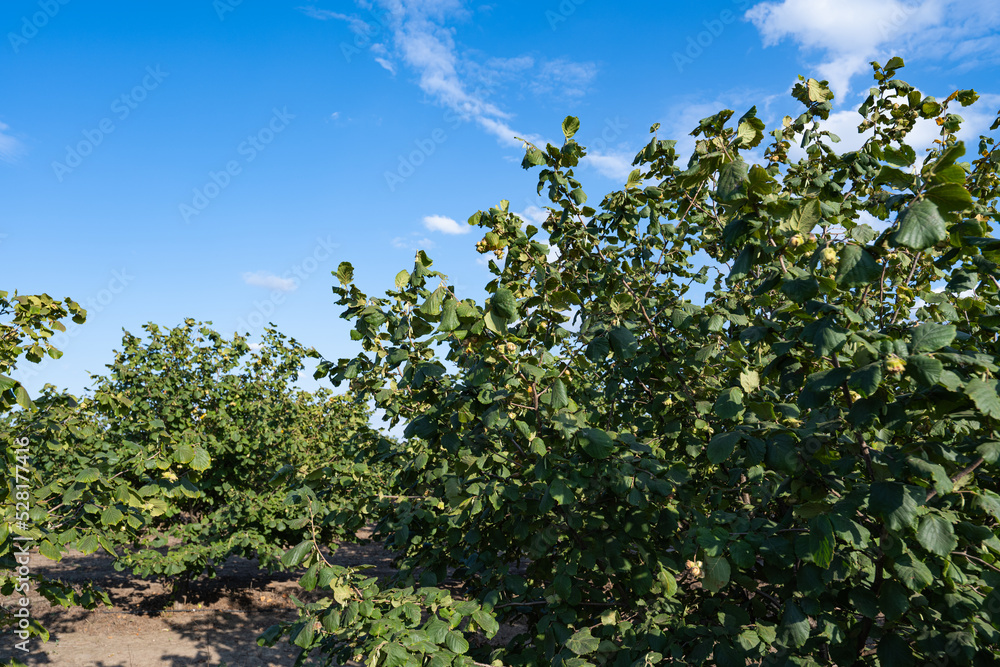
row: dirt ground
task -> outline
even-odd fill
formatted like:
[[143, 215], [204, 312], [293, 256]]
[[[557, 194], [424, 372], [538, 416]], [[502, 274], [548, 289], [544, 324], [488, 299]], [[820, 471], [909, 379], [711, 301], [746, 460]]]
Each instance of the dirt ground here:
[[[216, 578], [196, 581], [184, 602], [171, 603], [168, 590], [161, 584], [132, 578], [128, 573], [114, 571], [111, 557], [102, 551], [86, 556], [74, 552], [57, 563], [35, 554], [32, 558], [32, 569], [69, 582], [95, 581], [108, 592], [115, 607], [89, 611], [54, 607], [35, 593], [32, 597], [32, 612], [51, 632], [47, 644], [32, 638], [29, 654], [13, 648], [17, 637], [6, 632], [0, 647], [0, 664], [5, 664], [12, 657], [28, 665], [47, 665], [61, 667], [183, 667], [193, 666], [260, 667], [283, 667], [293, 664], [298, 651], [282, 641], [273, 648], [257, 647], [255, 637], [272, 624], [298, 616], [289, 594], [304, 598], [294, 573], [269, 574], [258, 569], [255, 562], [233, 557], [218, 569]], [[343, 566], [376, 565], [369, 576], [385, 577], [393, 573], [389, 555], [377, 544], [340, 546], [330, 560]], [[8, 607], [12, 599], [5, 598], [2, 603]]]

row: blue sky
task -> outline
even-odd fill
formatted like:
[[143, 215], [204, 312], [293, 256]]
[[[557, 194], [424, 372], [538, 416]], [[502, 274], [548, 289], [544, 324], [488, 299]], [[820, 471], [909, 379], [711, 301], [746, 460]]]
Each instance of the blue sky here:
[[756, 104], [770, 131], [784, 114], [799, 111], [787, 93], [799, 74], [829, 79], [838, 99], [830, 127], [855, 146], [856, 109], [870, 85], [868, 61], [900, 54], [908, 63], [901, 77], [941, 99], [957, 88], [978, 89], [984, 100], [964, 114], [971, 136], [984, 132], [999, 105], [1000, 5], [990, 0], [724, 0], [695, 3], [541, 0], [480, 4], [450, 0], [278, 3], [231, 0], [182, 0], [166, 3], [7, 0], [0, 7], [0, 180], [3, 196], [0, 241], [2, 290], [72, 297], [89, 308], [88, 321], [58, 341], [66, 356], [38, 367], [24, 363], [17, 375], [34, 394], [46, 381], [79, 393], [120, 347], [122, 328], [137, 333], [145, 321], [173, 327], [187, 317], [212, 321], [217, 331], [259, 334], [265, 321], [332, 358], [356, 353], [330, 291], [337, 263], [351, 261], [362, 290], [380, 294], [423, 247], [461, 293], [479, 298], [490, 275], [473, 246], [482, 235], [464, 221], [505, 198], [528, 220], [538, 216], [534, 174], [520, 169], [521, 145], [514, 137], [555, 142], [565, 115], [581, 117], [580, 142], [592, 150], [577, 173], [593, 200], [620, 186], [652, 123], [662, 123], [660, 135], [690, 149], [689, 133], [699, 119], [726, 107], [741, 113]]

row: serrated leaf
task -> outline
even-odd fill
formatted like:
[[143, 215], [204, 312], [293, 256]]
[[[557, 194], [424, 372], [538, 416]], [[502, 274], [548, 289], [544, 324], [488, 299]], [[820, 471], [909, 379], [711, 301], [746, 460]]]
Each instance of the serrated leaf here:
[[111, 526], [116, 525], [124, 519], [124, 515], [116, 506], [110, 506], [103, 511], [101, 515], [101, 523], [105, 526]]
[[352, 264], [348, 262], [342, 262], [338, 266], [336, 274], [339, 281], [342, 285], [350, 283], [353, 279], [354, 271]]
[[603, 459], [609, 457], [615, 448], [613, 440], [609, 434], [602, 429], [594, 428], [584, 428], [577, 433], [581, 446], [587, 454], [596, 459]]
[[458, 304], [456, 300], [452, 298], [448, 298], [443, 305], [440, 322], [438, 327], [440, 331], [450, 332], [455, 330], [461, 325], [457, 314]]
[[925, 199], [913, 203], [899, 215], [898, 223], [900, 228], [891, 236], [891, 242], [895, 245], [902, 246], [915, 250], [923, 250], [933, 246], [947, 237], [947, 231], [945, 222], [934, 203]]
[[587, 655], [598, 650], [600, 644], [600, 640], [592, 636], [590, 628], [586, 628], [573, 634], [566, 643], [566, 647], [577, 655]]
[[735, 449], [741, 438], [739, 432], [729, 432], [714, 435], [708, 444], [706, 452], [709, 459], [713, 464], [721, 463], [730, 457]]
[[912, 556], [912, 554], [902, 554], [893, 561], [893, 568], [900, 581], [908, 588], [917, 592], [934, 583], [934, 578], [932, 574], [925, 564]]
[[634, 357], [638, 349], [638, 343], [633, 333], [625, 327], [617, 327], [610, 332], [609, 337], [609, 343], [616, 357], [620, 357], [624, 359], [630, 359]]
[[[49, 540], [46, 539], [41, 542], [39, 546], [39, 553], [43, 556], [54, 561], [60, 561], [62, 557], [62, 553], [58, 546], [54, 544]], [[93, 551], [96, 551], [97, 546], [95, 546]], [[94, 541], [96, 545], [96, 538]]]
[[937, 555], [945, 557], [957, 548], [958, 542], [952, 523], [940, 516], [932, 514], [928, 514], [921, 519], [917, 534], [917, 539], [924, 548]]
[[552, 393], [550, 401], [550, 406], [554, 411], [568, 406], [568, 397], [566, 387], [562, 380], [557, 378], [552, 385]]
[[78, 482], [89, 483], [97, 481], [100, 477], [100, 471], [96, 468], [86, 468], [78, 473], [74, 478], [74, 481]]
[[706, 589], [714, 593], [718, 592], [729, 582], [731, 574], [731, 567], [727, 559], [723, 556], [713, 557], [706, 555], [703, 566], [704, 573], [703, 584]]
[[738, 159], [723, 166], [719, 173], [717, 196], [720, 201], [727, 202], [734, 200], [741, 192], [744, 183], [747, 179], [749, 168], [747, 164], [743, 160]]
[[914, 490], [898, 482], [876, 482], [871, 485], [869, 500], [869, 510], [876, 515], [885, 519], [889, 528], [894, 531], [903, 531], [915, 522], [918, 506], [916, 496], [921, 492], [920, 488]]
[[994, 380], [988, 382], [975, 377], [967, 383], [965, 389], [965, 393], [975, 404], [978, 409], [985, 414], [996, 419], [1000, 419], [1000, 395], [998, 395], [998, 382]]
[[911, 648], [906, 640], [893, 633], [889, 633], [880, 638], [876, 652], [881, 667], [912, 667], [916, 662]]
[[731, 387], [720, 393], [714, 405], [713, 410], [718, 417], [725, 419], [732, 419], [738, 416], [743, 409], [743, 393], [741, 389], [737, 387]]
[[906, 371], [921, 383], [927, 386], [932, 386], [936, 384], [940, 378], [944, 370], [942, 362], [935, 358], [925, 355], [914, 355], [906, 358]]
[[472, 620], [482, 628], [487, 634], [487, 638], [492, 638], [499, 630], [499, 624], [493, 616], [484, 610], [481, 609], [476, 611], [472, 615]]
[[549, 493], [558, 505], [563, 505], [570, 504], [576, 500], [573, 492], [563, 479], [557, 478], [549, 485]]
[[281, 558], [281, 562], [285, 567], [290, 568], [298, 566], [312, 550], [314, 544], [310, 541], [303, 541], [285, 553]]
[[404, 269], [399, 272], [396, 276], [394, 281], [396, 288], [401, 290], [409, 283], [410, 275], [409, 271]]
[[760, 378], [759, 374], [755, 369], [741, 373], [739, 379], [741, 387], [746, 394], [748, 394], [760, 387]]
[[872, 395], [878, 388], [882, 381], [882, 364], [878, 362], [864, 366], [853, 372], [848, 380], [848, 384], [850, 388], [856, 391], [862, 396], [866, 398]]
[[516, 319], [518, 315], [517, 303], [513, 294], [509, 289], [503, 288], [499, 288], [493, 296], [490, 301], [492, 311], [498, 316], [508, 321]]
[[447, 633], [445, 639], [445, 643], [448, 649], [459, 655], [465, 654], [469, 649], [469, 644], [465, 639], [461, 633], [452, 630]]
[[911, 332], [911, 351], [916, 352], [933, 352], [951, 344], [955, 338], [957, 331], [956, 325], [948, 325], [926, 322], [915, 327]]
[[580, 128], [580, 122], [578, 118], [571, 116], [567, 116], [562, 123], [562, 131], [567, 141], [573, 137]]
[[195, 453], [194, 447], [188, 443], [183, 443], [175, 449], [173, 457], [176, 462], [183, 464], [189, 464], [194, 459]]
[[881, 272], [877, 263], [870, 254], [859, 246], [852, 244], [846, 244], [840, 254], [836, 279], [837, 284], [846, 288], [868, 286], [879, 278]]
[[780, 629], [785, 644], [792, 647], [798, 648], [804, 645], [809, 638], [810, 628], [808, 618], [802, 611], [797, 603], [790, 601], [786, 601]]
[[211, 465], [211, 457], [206, 449], [200, 447], [195, 450], [194, 455], [190, 462], [190, 467], [195, 470], [200, 471], [207, 470]]

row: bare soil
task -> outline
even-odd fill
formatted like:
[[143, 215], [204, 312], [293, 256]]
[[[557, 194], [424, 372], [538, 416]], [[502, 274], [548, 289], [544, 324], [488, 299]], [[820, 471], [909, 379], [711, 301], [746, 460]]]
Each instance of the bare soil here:
[[[13, 658], [29, 666], [44, 665], [63, 667], [183, 667], [195, 666], [260, 667], [285, 667], [293, 664], [299, 650], [282, 641], [273, 648], [257, 647], [256, 637], [272, 624], [293, 619], [298, 616], [290, 594], [306, 600], [308, 594], [296, 585], [300, 573], [268, 573], [259, 569], [255, 561], [234, 557], [217, 570], [216, 578], [202, 578], [193, 584], [183, 601], [171, 601], [168, 588], [160, 583], [133, 578], [129, 573], [114, 571], [112, 557], [102, 551], [87, 556], [73, 552], [57, 563], [35, 554], [32, 558], [32, 570], [69, 583], [95, 582], [108, 592], [115, 606], [92, 611], [54, 607], [34, 592], [31, 597], [32, 614], [50, 630], [50, 641], [31, 640], [28, 654], [14, 648], [17, 637], [7, 632], [0, 643], [0, 665]], [[344, 544], [333, 553], [331, 561], [344, 566], [373, 565], [369, 576], [388, 577], [393, 571], [389, 554], [377, 543], [362, 545]], [[9, 607], [12, 598], [4, 598], [3, 605]]]

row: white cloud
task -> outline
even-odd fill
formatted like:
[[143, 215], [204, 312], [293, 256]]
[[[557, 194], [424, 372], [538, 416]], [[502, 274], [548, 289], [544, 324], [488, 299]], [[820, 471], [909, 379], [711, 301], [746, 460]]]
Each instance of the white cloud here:
[[9, 126], [0, 121], [0, 160], [9, 162], [13, 162], [20, 156], [23, 151], [23, 147], [20, 141], [7, 133]]
[[429, 230], [451, 235], [465, 234], [470, 231], [469, 225], [463, 225], [452, 219], [445, 216], [437, 215], [430, 215], [423, 218], [424, 226]]
[[551, 93], [561, 98], [580, 98], [584, 96], [589, 85], [597, 75], [597, 67], [593, 63], [585, 62], [573, 62], [563, 58], [544, 62], [531, 87], [538, 93]]
[[806, 51], [822, 54], [817, 70], [820, 77], [828, 80], [838, 99], [842, 100], [849, 94], [852, 77], [869, 70], [869, 61], [878, 60], [883, 63], [893, 55], [921, 57], [934, 62], [951, 61], [958, 68], [966, 68], [974, 57], [977, 64], [998, 62], [996, 27], [1000, 25], [1000, 6], [993, 0], [776, 0], [761, 3], [749, 9], [745, 16], [758, 28], [766, 48], [789, 38]]
[[399, 249], [420, 250], [429, 250], [435, 247], [435, 242], [414, 232], [407, 236], [400, 236], [394, 237], [391, 241], [392, 246]]
[[548, 210], [534, 205], [530, 205], [522, 211], [515, 214], [527, 223], [530, 223], [539, 226], [548, 218], [549, 214]]
[[[465, 19], [470, 15], [460, 0], [380, 0], [376, 3], [358, 0], [358, 6], [371, 10], [372, 18], [367, 20], [351, 15], [306, 7], [300, 9], [313, 18], [344, 20], [356, 35], [365, 37], [354, 41], [366, 44], [382, 67], [394, 73], [398, 62], [417, 73], [420, 89], [439, 104], [455, 112], [460, 118], [474, 122], [506, 146], [515, 147], [521, 144], [516, 137], [544, 145], [546, 141], [537, 135], [517, 130], [510, 123], [511, 115], [492, 102], [490, 93], [470, 86], [470, 78], [479, 83], [488, 78], [487, 86], [495, 84], [499, 77], [517, 74], [534, 65], [534, 60], [527, 56], [487, 59], [482, 66], [459, 55], [452, 28], [447, 25], [448, 21]], [[586, 66], [562, 60], [549, 67], [546, 74], [548, 85], [564, 92], [577, 92], [593, 78]]]
[[[956, 102], [950, 103], [949, 110], [963, 117], [962, 129], [957, 134], [958, 138], [966, 142], [967, 155], [974, 151], [979, 136], [989, 132], [988, 128], [995, 117], [992, 111], [1000, 106], [1000, 95], [984, 94], [972, 107], [962, 107]], [[838, 143], [831, 145], [839, 154], [857, 150], [873, 135], [872, 129], [859, 134], [858, 127], [863, 119], [856, 108], [831, 113], [828, 119], [820, 123], [821, 129], [830, 131], [842, 140]], [[931, 119], [918, 119], [904, 141], [916, 151], [918, 164], [940, 136], [941, 128]], [[805, 152], [796, 143], [789, 152], [790, 157], [796, 160], [805, 156]], [[940, 95], [937, 99], [944, 99], [947, 95]]]
[[591, 166], [607, 178], [614, 180], [624, 180], [633, 169], [634, 153], [614, 151], [589, 151], [583, 161]]
[[295, 290], [298, 286], [295, 278], [284, 278], [265, 271], [259, 271], [257, 272], [246, 272], [241, 276], [246, 284], [284, 292], [289, 292]]

